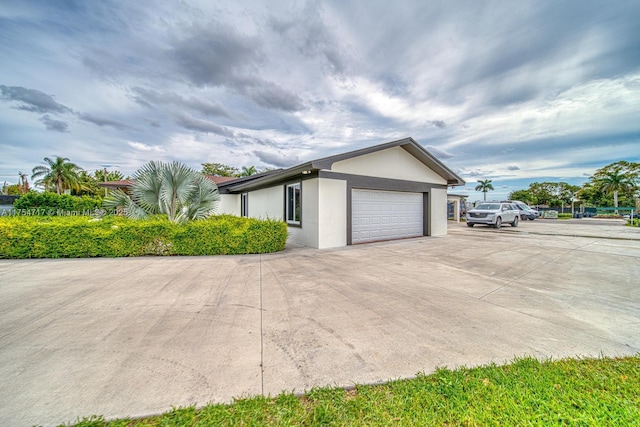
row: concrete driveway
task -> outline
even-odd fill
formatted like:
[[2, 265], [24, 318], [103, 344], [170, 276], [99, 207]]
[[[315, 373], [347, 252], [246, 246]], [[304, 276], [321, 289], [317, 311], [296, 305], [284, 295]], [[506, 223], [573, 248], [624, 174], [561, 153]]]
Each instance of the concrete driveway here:
[[291, 248], [280, 254], [246, 256], [0, 261], [0, 426], [54, 425], [90, 415], [133, 416], [163, 412], [175, 406], [231, 401], [235, 397], [303, 390], [315, 386], [378, 382], [432, 371], [435, 367], [507, 362], [516, 356], [558, 357], [637, 354], [640, 350], [640, 229], [627, 228], [617, 223], [595, 227], [584, 223], [536, 221], [497, 230], [451, 223], [448, 236], [363, 245], [335, 250]]

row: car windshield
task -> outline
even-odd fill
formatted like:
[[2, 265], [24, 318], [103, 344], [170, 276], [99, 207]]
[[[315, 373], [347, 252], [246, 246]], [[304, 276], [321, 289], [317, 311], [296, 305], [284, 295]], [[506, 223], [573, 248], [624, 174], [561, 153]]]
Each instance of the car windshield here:
[[499, 210], [500, 208], [500, 204], [498, 203], [482, 203], [477, 206], [476, 205], [476, 209], [483, 210]]

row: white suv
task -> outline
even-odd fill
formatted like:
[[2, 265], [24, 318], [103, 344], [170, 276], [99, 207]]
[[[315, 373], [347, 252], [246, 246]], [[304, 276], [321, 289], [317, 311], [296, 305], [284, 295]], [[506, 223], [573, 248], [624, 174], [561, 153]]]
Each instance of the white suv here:
[[476, 224], [483, 224], [492, 226], [499, 229], [503, 223], [509, 223], [512, 227], [517, 227], [520, 215], [519, 209], [511, 203], [497, 202], [484, 202], [479, 204], [473, 209], [467, 212], [466, 217], [466, 222], [468, 227], [472, 227]]

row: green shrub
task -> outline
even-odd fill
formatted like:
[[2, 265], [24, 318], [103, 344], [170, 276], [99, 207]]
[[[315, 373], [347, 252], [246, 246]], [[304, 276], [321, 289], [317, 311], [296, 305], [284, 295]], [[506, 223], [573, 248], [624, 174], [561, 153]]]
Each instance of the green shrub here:
[[51, 192], [38, 193], [31, 191], [14, 201], [14, 209], [21, 210], [29, 211], [30, 216], [36, 215], [49, 216], [62, 216], [81, 215], [85, 212], [89, 212], [102, 207], [102, 199], [99, 197], [93, 198], [85, 195], [81, 196], [61, 195]]
[[559, 213], [558, 216], [559, 219], [569, 219], [573, 217], [574, 216], [570, 213]]
[[133, 220], [121, 217], [108, 216], [98, 220], [85, 217], [18, 217], [0, 217], [0, 258], [56, 258], [111, 257], [154, 255], [208, 255], [231, 254], [266, 253], [284, 250], [287, 237], [287, 227], [283, 221], [253, 219], [230, 216], [216, 216], [203, 220], [180, 224], [171, 223], [166, 218], [154, 217], [143, 220]]

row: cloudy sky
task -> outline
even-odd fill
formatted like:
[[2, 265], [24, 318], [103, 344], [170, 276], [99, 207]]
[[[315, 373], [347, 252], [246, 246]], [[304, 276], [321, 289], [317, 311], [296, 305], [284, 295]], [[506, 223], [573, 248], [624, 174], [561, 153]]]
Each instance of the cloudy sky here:
[[618, 160], [640, 161], [640, 1], [593, 1], [435, 1], [252, 1], [104, 0], [96, 1], [2, 0], [0, 10], [0, 181], [17, 182], [18, 171], [28, 172], [46, 156], [64, 156], [90, 172], [107, 165], [130, 174], [149, 160], [179, 160], [199, 170], [202, 162], [218, 162], [236, 166], [285, 167], [308, 160], [411, 136], [469, 182], [455, 191], [481, 197], [474, 189], [477, 179], [492, 179], [499, 198], [534, 181], [560, 180], [579, 185], [598, 168]]

